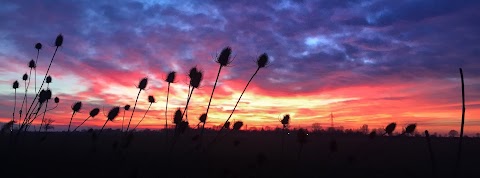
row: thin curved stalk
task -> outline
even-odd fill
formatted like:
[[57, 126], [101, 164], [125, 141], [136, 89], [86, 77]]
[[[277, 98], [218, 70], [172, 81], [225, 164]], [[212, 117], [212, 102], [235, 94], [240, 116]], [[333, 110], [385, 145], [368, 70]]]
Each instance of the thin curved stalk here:
[[15, 87], [15, 91], [14, 94], [15, 92], [14, 97], [14, 109], [12, 115], [12, 121], [13, 121], [10, 131], [12, 132], [13, 131], [13, 127], [15, 124], [14, 125], [15, 119], [16, 105], [16, 89]]
[[[211, 96], [209, 100], [208, 106], [207, 107], [206, 116], [208, 119], [208, 114], [211, 103], [215, 89], [216, 89], [216, 85], [218, 81], [220, 73], [221, 73], [221, 70], [223, 66], [221, 65], [220, 65], [217, 75], [212, 91]], [[202, 137], [204, 132], [205, 122], [204, 122], [202, 126], [202, 129], [200, 135], [200, 140]]]
[[[187, 100], [186, 106], [185, 107], [185, 111], [188, 109], [189, 102], [193, 94], [193, 92], [195, 88], [192, 87], [192, 89]], [[184, 117], [186, 112], [184, 112], [183, 111], [182, 118], [183, 120], [183, 116]]]
[[102, 132], [108, 121], [108, 118], [106, 121], [99, 132], [99, 135], [98, 133], [97, 137], [100, 136], [100, 135]]
[[47, 111], [48, 105], [48, 103], [49, 99], [48, 101], [47, 99], [46, 104], [42, 118], [41, 124], [39, 128], [38, 132], [40, 132], [43, 124], [45, 120], [45, 116]]
[[134, 114], [136, 107], [139, 96], [141, 92], [141, 89], [139, 89], [139, 91], [137, 95], [136, 102], [135, 100], [134, 108], [133, 108], [131, 116], [126, 130], [128, 132], [130, 124]]
[[[260, 68], [257, 68], [255, 72], [252, 76], [247, 83], [247, 84], [242, 92], [233, 109], [230, 115], [225, 122], [224, 125], [229, 121], [233, 114], [244, 93], [251, 82], [255, 76], [258, 72]], [[223, 126], [222, 126], [219, 131], [218, 131], [216, 136], [212, 142], [216, 142], [215, 141], [218, 137], [220, 133], [224, 128]]]
[[80, 125], [75, 128], [72, 132], [74, 132], [81, 126], [90, 118], [92, 117], [90, 116], [88, 116]]
[[144, 114], [144, 115], [137, 125], [131, 130], [133, 132], [139, 125], [144, 119], [150, 108], [152, 104], [151, 102], [147, 110]]
[[167, 92], [166, 104], [165, 115], [165, 129], [166, 141], [168, 144], [168, 119], [167, 115], [168, 109], [169, 93], [170, 87], [170, 82], [168, 83]]
[[461, 80], [462, 98], [462, 115], [461, 128], [460, 132], [459, 143], [457, 153], [456, 167], [455, 171], [455, 175], [456, 177], [459, 173], [460, 166], [461, 162], [462, 144], [463, 139], [465, 114], [465, 99], [464, 82], [464, 78], [462, 68], [459, 68], [459, 71], [461, 76]]
[[[37, 92], [37, 88], [36, 85], [37, 87], [36, 82], [36, 68], [35, 66], [34, 73], [34, 78], [35, 90], [35, 94]], [[35, 65], [38, 65], [37, 60], [38, 62], [39, 53], [39, 49], [37, 49], [37, 54], [35, 62]]]
[[73, 117], [76, 112], [74, 111], [73, 111], [69, 124], [67, 132], [70, 132], [70, 128], [73, 118]]
[[26, 114], [27, 116], [29, 112], [30, 113], [32, 105], [34, 104], [37, 99], [42, 88], [45, 82], [47, 77], [53, 61], [57, 51], [59, 47], [58, 45], [55, 50], [51, 60], [48, 67], [44, 78], [41, 85], [40, 86], [37, 93], [34, 98], [31, 104], [30, 105], [29, 109], [28, 109]]
[[124, 113], [122, 119], [122, 126], [121, 130], [123, 133], [124, 125], [124, 119], [126, 111], [124, 108]]

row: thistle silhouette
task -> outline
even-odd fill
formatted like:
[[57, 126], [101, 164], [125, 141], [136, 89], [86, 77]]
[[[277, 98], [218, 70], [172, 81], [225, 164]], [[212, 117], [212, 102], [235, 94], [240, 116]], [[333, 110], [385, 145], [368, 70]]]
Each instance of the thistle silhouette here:
[[148, 81], [148, 79], [147, 78], [143, 78], [139, 83], [139, 85], [137, 87], [139, 90], [134, 106], [134, 108], [133, 108], [131, 116], [126, 130], [128, 132], [130, 124], [134, 114], [138, 100], [140, 94], [143, 89], [144, 91], [147, 85]]
[[[267, 54], [265, 53], [263, 53], [263, 54], [259, 56], [256, 62], [257, 64], [257, 68], [255, 72], [251, 77], [247, 83], [245, 87], [235, 105], [231, 113], [225, 122], [226, 123], [229, 121], [235, 111], [236, 108], [247, 88], [255, 76], [261, 68], [265, 68], [269, 63], [269, 58]], [[218, 137], [223, 129], [225, 127], [221, 127], [221, 128], [217, 133], [216, 137], [214, 138], [213, 142], [215, 142]]]
[[289, 124], [290, 119], [290, 115], [288, 114], [286, 115], [284, 115], [283, 119], [280, 121], [283, 127], [282, 130], [282, 153], [284, 150], [284, 144], [285, 136], [285, 132]]
[[149, 97], [148, 95], [148, 99], [149, 103], [150, 103], [148, 108], [144, 115], [137, 125], [132, 129], [132, 132], [135, 130], [144, 119], [150, 108], [153, 103], [155, 103], [155, 99], [154, 97], [150, 95]]
[[[200, 84], [203, 79], [203, 74], [202, 72], [197, 70], [196, 67], [195, 67], [190, 70], [194, 72], [190, 74], [190, 86], [192, 86], [191, 89], [185, 108], [185, 109], [184, 113], [183, 111], [182, 120], [185, 114], [188, 109], [188, 106], [191, 98], [193, 94], [194, 89], [199, 88]], [[185, 121], [188, 123], [188, 120]]]
[[123, 133], [124, 126], [124, 122], [125, 112], [129, 110], [130, 108], [130, 104], [129, 106], [128, 104], [124, 106], [124, 111], [122, 119], [122, 126], [121, 130]]
[[100, 110], [99, 108], [95, 108], [91, 110], [88, 117], [78, 126], [72, 131], [74, 132], [88, 120], [88, 119], [93, 118], [97, 115], [99, 114]]
[[44, 78], [41, 85], [40, 86], [38, 90], [38, 93], [36, 94], [25, 115], [27, 118], [27, 116], [30, 112], [32, 108], [32, 107], [37, 99], [38, 99], [40, 90], [42, 90], [42, 88], [44, 84], [49, 73], [50, 67], [51, 69], [51, 64], [52, 64], [55, 57], [56, 53], [58, 50], [58, 48], [62, 46], [63, 42], [64, 39], [62, 34], [59, 34], [56, 38], [55, 43], [54, 43], [56, 47], [53, 55], [50, 62], [48, 67]]
[[16, 106], [16, 97], [17, 99], [16, 94], [18, 92], [16, 92], [19, 87], [19, 85], [18, 81], [14, 81], [13, 84], [12, 88], [14, 89], [14, 109], [12, 115], [12, 125], [10, 129], [11, 133], [13, 130], [13, 126], [15, 122], [15, 118]]
[[[37, 49], [37, 55], [36, 57], [35, 64], [38, 64], [39, 52], [42, 48], [42, 44], [40, 43], [36, 43], [35, 45], [35, 49]], [[34, 79], [35, 89], [35, 93], [37, 92], [37, 88], [36, 79], [37, 78], [36, 75], [37, 77], [36, 72], [37, 74], [36, 69], [35, 67], [34, 74]]]
[[394, 131], [396, 127], [396, 123], [394, 122], [392, 123], [391, 123], [388, 125], [387, 126], [385, 129], [385, 133], [382, 135], [389, 134], [387, 135], [391, 136], [393, 135], [393, 131]]
[[72, 105], [72, 112], [73, 110], [72, 114], [69, 124], [67, 132], [70, 132], [70, 129], [71, 123], [75, 114], [75, 113], [79, 112], [82, 106], [82, 102], [79, 101], [79, 102], [74, 103], [74, 105]]
[[107, 120], [106, 121], [99, 132], [97, 136], [97, 137], [100, 136], [100, 135], [102, 132], [108, 121], [112, 121], [118, 116], [120, 109], [120, 107], [115, 107], [113, 108], [109, 111], [109, 112], [107, 116]]
[[230, 56], [232, 52], [232, 49], [228, 46], [223, 49], [218, 57], [215, 61], [219, 64], [219, 67], [215, 82], [213, 87], [209, 101], [206, 112], [204, 117], [200, 117], [202, 118], [201, 123], [203, 123], [202, 126], [202, 130], [200, 135], [200, 139], [203, 135], [203, 133], [207, 117], [208, 117], [209, 110], [213, 96], [215, 90], [220, 74], [221, 70], [223, 67], [227, 67], [232, 61], [232, 59]]

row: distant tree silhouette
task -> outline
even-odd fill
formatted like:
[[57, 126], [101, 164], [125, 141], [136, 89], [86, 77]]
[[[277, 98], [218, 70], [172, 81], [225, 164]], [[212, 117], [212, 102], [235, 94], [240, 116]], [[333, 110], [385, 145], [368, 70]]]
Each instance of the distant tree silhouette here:
[[451, 137], [457, 137], [459, 134], [459, 132], [455, 130], [451, 130], [448, 132], [448, 136]]

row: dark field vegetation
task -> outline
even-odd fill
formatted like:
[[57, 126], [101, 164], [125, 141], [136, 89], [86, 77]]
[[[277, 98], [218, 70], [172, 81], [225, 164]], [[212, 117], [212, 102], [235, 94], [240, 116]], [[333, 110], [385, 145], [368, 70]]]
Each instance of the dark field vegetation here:
[[[95, 141], [91, 138], [92, 132], [78, 132], [68, 135], [64, 133], [49, 133], [48, 138], [43, 141], [40, 135], [32, 133], [25, 134], [14, 145], [8, 135], [3, 135], [0, 142], [2, 173], [6, 177], [324, 177], [328, 176], [343, 177], [347, 176], [358, 177], [433, 177], [432, 166], [425, 137], [392, 136], [378, 136], [372, 139], [365, 135], [333, 135], [325, 133], [309, 133], [307, 141], [298, 157], [299, 145], [296, 133], [287, 134], [285, 138], [284, 151], [282, 152], [281, 131], [249, 132], [241, 131], [232, 133], [207, 146], [197, 147], [198, 142], [191, 140], [201, 130], [189, 130], [179, 138], [174, 148], [170, 150], [170, 145], [166, 145], [164, 132], [136, 132], [129, 146], [125, 147], [124, 142], [120, 139], [124, 133], [111, 131], [106, 131]], [[431, 144], [434, 152], [437, 177], [452, 177], [455, 164], [458, 138], [431, 138]], [[480, 177], [478, 169], [480, 162], [480, 140], [476, 138], [464, 138], [463, 157], [458, 177]], [[212, 140], [216, 133], [209, 130], [204, 135], [205, 140]], [[332, 150], [331, 140], [336, 140], [336, 149]]]

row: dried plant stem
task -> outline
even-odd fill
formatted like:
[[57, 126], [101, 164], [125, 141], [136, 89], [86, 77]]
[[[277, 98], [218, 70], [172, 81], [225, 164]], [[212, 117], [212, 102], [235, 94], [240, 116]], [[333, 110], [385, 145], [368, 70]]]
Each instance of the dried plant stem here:
[[139, 125], [144, 119], [150, 108], [152, 104], [151, 102], [147, 110], [144, 114], [144, 115], [137, 125], [131, 130], [133, 132]]
[[168, 119], [167, 115], [168, 109], [169, 93], [170, 87], [170, 82], [168, 83], [167, 92], [166, 104], [165, 115], [165, 131], [166, 139], [166, 143], [168, 143]]
[[[223, 66], [221, 65], [220, 65], [217, 75], [212, 91], [211, 96], [209, 100], [209, 102], [207, 108], [206, 115], [208, 119], [208, 114], [211, 103], [215, 89], [216, 89], [216, 85], [218, 81], [221, 70]], [[202, 126], [201, 134], [200, 135], [200, 139], [202, 138], [204, 130], [205, 122], [204, 122]]]
[[76, 112], [74, 111], [73, 111], [69, 124], [67, 132], [70, 132], [70, 127], [73, 119], [73, 115], [74, 116]]
[[139, 89], [139, 91], [137, 95], [136, 102], [135, 100], [134, 108], [133, 108], [131, 116], [126, 130], [128, 132], [130, 124], [134, 114], [138, 100], [139, 96], [141, 92], [141, 89]]
[[29, 112], [30, 113], [32, 105], [34, 104], [37, 99], [42, 88], [45, 82], [52, 64], [57, 51], [58, 51], [59, 46], [57, 46], [52, 57], [48, 67], [44, 78], [41, 85], [40, 86], [37, 93], [34, 98], [31, 104], [30, 105], [29, 109], [28, 109], [26, 114], [27, 116]]
[[459, 140], [459, 144], [457, 154], [457, 159], [456, 163], [455, 176], [457, 176], [459, 172], [461, 161], [462, 144], [463, 138], [464, 128], [465, 110], [465, 99], [464, 84], [464, 80], [462, 68], [459, 68], [459, 70], [461, 77], [462, 98], [462, 117], [460, 135]]
[[[37, 93], [37, 89], [36, 85], [37, 87], [36, 82], [36, 68], [35, 66], [34, 73], [34, 81], [35, 89], [35, 93]], [[39, 55], [39, 49], [37, 49], [37, 54], [35, 62], [35, 65], [39, 64], [37, 63]]]
[[14, 91], [15, 89], [14, 96], [14, 109], [12, 115], [12, 123], [13, 121], [10, 131], [12, 132], [13, 131], [13, 127], [15, 124], [14, 125], [15, 119], [16, 105], [16, 92], [17, 94], [16, 89], [15, 87]]
[[[229, 121], [233, 114], [237, 106], [246, 90], [249, 85], [253, 79], [260, 69], [260, 67], [258, 67], [255, 72], [252, 76], [247, 83], [247, 84], [242, 92], [233, 109], [231, 113], [225, 122], [224, 125]], [[218, 131], [216, 136], [212, 142], [215, 142], [218, 137], [223, 129], [225, 128], [223, 127], [221, 127], [219, 131]]]
[[122, 126], [121, 130], [123, 133], [124, 125], [124, 119], [126, 110], [124, 108], [124, 113], [122, 119]]
[[90, 118], [92, 117], [90, 116], [88, 116], [80, 125], [75, 128], [72, 132], [74, 132], [81, 126]]
[[41, 132], [41, 129], [43, 124], [45, 120], [45, 116], [47, 111], [48, 105], [48, 101], [47, 99], [46, 104], [42, 118], [40, 127], [39, 128], [38, 132]]
[[100, 135], [102, 132], [104, 128], [109, 120], [107, 119], [106, 121], [99, 132], [97, 136], [97, 137], [100, 136]]
[[193, 94], [193, 92], [195, 88], [193, 86], [189, 94], [189, 98], [188, 96], [187, 101], [185, 108], [185, 112], [183, 112], [182, 116], [182, 120], [185, 115], [188, 108], [189, 102]]
[[430, 136], [428, 130], [425, 130], [425, 136], [427, 141], [428, 149], [430, 156], [432, 168], [432, 177], [437, 177], [436, 174], [436, 166], [434, 156], [433, 150], [432, 148]]

